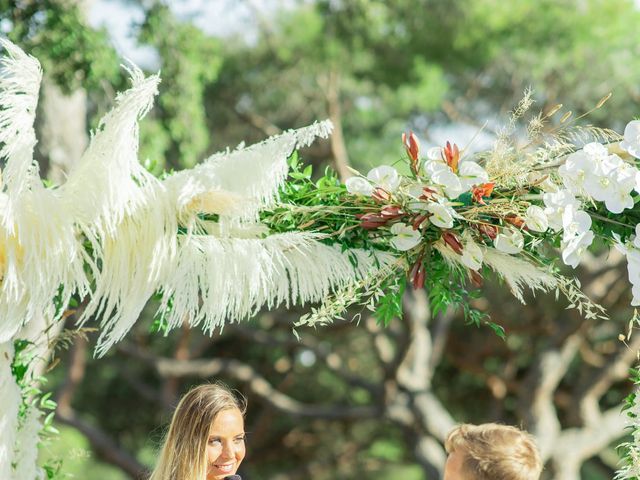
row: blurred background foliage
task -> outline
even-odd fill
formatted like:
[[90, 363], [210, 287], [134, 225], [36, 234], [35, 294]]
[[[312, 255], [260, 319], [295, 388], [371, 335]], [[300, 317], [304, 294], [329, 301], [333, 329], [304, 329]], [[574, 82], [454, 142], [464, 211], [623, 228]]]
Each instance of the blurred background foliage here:
[[[505, 342], [488, 329], [466, 326], [457, 311], [431, 317], [423, 295], [407, 293], [404, 316], [383, 331], [364, 312], [358, 325], [346, 321], [318, 331], [303, 331], [300, 343], [291, 335], [291, 324], [304, 310], [267, 312], [212, 337], [188, 329], [165, 336], [152, 332], [154, 305], [150, 306], [126, 340], [103, 359], [93, 360], [90, 343], [79, 337], [69, 350], [58, 349], [48, 385], [58, 396], [62, 429], [60, 440], [43, 448], [43, 455], [63, 458], [62, 472], [73, 478], [136, 479], [152, 462], [176, 399], [192, 384], [221, 378], [249, 397], [248, 432], [249, 455], [241, 473], [243, 478], [272, 480], [377, 478], [437, 479], [443, 465], [442, 439], [451, 423], [498, 421], [521, 425], [539, 434], [548, 461], [545, 478], [611, 479], [618, 459], [613, 447], [620, 438], [618, 424], [609, 418], [630, 390], [625, 371], [635, 362], [631, 352], [617, 338], [630, 316], [628, 287], [619, 257], [591, 257], [579, 273], [584, 289], [612, 311], [611, 322], [585, 321], [551, 295], [530, 299], [527, 307], [518, 304], [502, 286], [488, 282], [475, 305], [507, 330]], [[427, 146], [451, 140], [463, 145], [484, 126], [480, 141], [489, 141], [528, 86], [534, 88], [535, 112], [561, 104], [578, 114], [589, 110], [610, 90], [614, 97], [588, 119], [595, 124], [619, 129], [640, 113], [640, 10], [632, 0], [331, 0], [271, 2], [266, 10], [250, 0], [241, 1], [254, 15], [250, 30], [220, 37], [207, 35], [189, 19], [175, 15], [171, 1], [125, 1], [144, 12], [142, 22], [123, 18], [140, 43], [150, 49], [162, 79], [157, 105], [141, 124], [141, 159], [154, 173], [190, 167], [213, 152], [329, 117], [337, 127], [332, 139], [302, 151], [303, 158], [317, 168], [331, 166], [344, 176], [348, 165], [361, 170], [402, 158], [400, 133], [412, 127]], [[68, 111], [67, 118], [45, 112], [41, 127], [64, 124], [73, 115], [86, 117], [85, 135], [112, 103], [116, 92], [128, 84], [107, 31], [89, 26], [87, 15], [95, 2], [66, 0], [0, 1], [0, 30], [40, 60], [48, 78], [66, 95], [84, 91], [83, 110]], [[56, 149], [44, 140], [40, 150], [43, 172], [53, 165]], [[188, 373], [175, 373], [173, 365], [184, 365]], [[570, 478], [563, 467], [579, 474]], [[71, 135], [81, 145], [87, 139]]]

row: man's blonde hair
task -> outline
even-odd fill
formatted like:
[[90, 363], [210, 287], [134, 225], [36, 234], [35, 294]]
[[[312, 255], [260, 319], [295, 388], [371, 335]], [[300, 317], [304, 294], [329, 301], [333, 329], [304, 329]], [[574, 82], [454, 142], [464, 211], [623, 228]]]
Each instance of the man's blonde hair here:
[[447, 453], [458, 452], [464, 456], [463, 469], [470, 479], [477, 480], [538, 480], [543, 467], [539, 452], [533, 437], [529, 434], [517, 428], [493, 423], [479, 425], [463, 424], [451, 431], [446, 439], [445, 446]]

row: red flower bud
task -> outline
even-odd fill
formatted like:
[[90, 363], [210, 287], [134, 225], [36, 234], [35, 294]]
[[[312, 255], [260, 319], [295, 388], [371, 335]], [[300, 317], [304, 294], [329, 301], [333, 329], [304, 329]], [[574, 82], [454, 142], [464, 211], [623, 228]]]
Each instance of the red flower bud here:
[[391, 200], [391, 194], [387, 191], [384, 189], [380, 187], [376, 187], [373, 191], [372, 196], [373, 199], [379, 203], [385, 203]]
[[429, 215], [427, 214], [422, 214], [424, 215], [419, 215], [415, 217], [412, 223], [413, 230], [417, 230], [421, 228], [426, 220], [428, 219]]
[[412, 267], [410, 274], [410, 280], [412, 285], [415, 290], [420, 289], [424, 287], [425, 277], [425, 267], [423, 261], [422, 262], [423, 257], [421, 254]]
[[458, 167], [460, 156], [458, 147], [454, 142], [453, 146], [448, 140], [444, 149], [445, 160], [448, 165], [454, 173], [458, 173]]
[[455, 234], [448, 231], [442, 232], [442, 238], [446, 244], [450, 246], [457, 254], [462, 254], [463, 247], [461, 243]]
[[434, 199], [435, 195], [437, 192], [433, 189], [429, 187], [424, 187], [423, 190], [423, 194], [418, 197], [421, 200], [429, 201]]
[[492, 241], [496, 238], [498, 233], [498, 229], [494, 225], [486, 224], [482, 223], [484, 224], [477, 224], [476, 226], [479, 231], [483, 234], [490, 238]]
[[513, 214], [509, 214], [504, 217], [505, 221], [517, 227], [518, 228], [527, 228], [523, 225], [525, 224], [525, 220], [521, 217], [517, 215]]
[[385, 219], [376, 213], [369, 213], [365, 214], [357, 214], [355, 217], [361, 220], [360, 226], [365, 229], [370, 230], [376, 229], [386, 224], [389, 219]]
[[473, 285], [477, 287], [482, 287], [483, 283], [483, 278], [481, 274], [476, 271], [472, 270], [469, 270], [470, 278]]
[[412, 172], [417, 175], [418, 173], [419, 149], [419, 142], [417, 137], [411, 130], [409, 134], [403, 133], [402, 136], [402, 141], [404, 145], [410, 160], [410, 164]]
[[385, 218], [389, 220], [395, 219], [403, 216], [404, 213], [399, 206], [387, 205], [382, 208], [380, 213], [381, 217]]

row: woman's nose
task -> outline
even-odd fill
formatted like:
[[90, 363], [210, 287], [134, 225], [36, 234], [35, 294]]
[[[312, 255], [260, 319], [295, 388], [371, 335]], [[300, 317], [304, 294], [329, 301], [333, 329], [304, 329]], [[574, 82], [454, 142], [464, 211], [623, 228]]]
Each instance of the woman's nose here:
[[232, 444], [230, 443], [225, 443], [223, 446], [223, 451], [222, 449], [221, 457], [225, 458], [226, 459], [235, 458], [235, 450]]

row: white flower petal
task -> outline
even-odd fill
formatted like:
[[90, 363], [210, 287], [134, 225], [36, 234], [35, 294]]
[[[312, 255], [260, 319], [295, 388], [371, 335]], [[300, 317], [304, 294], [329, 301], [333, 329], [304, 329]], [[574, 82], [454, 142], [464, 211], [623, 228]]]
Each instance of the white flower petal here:
[[420, 243], [422, 238], [420, 232], [403, 223], [396, 223], [389, 229], [395, 236], [391, 239], [391, 243], [394, 248], [400, 251], [406, 251], [412, 249]]
[[632, 196], [628, 193], [623, 190], [617, 190], [613, 192], [611, 196], [605, 199], [605, 206], [611, 213], [618, 214], [622, 212], [626, 209], [632, 208], [634, 205], [634, 201]]
[[580, 262], [581, 258], [591, 244], [594, 238], [594, 235], [592, 231], [586, 231], [574, 237], [568, 242], [563, 242], [562, 258], [564, 263], [574, 268], [576, 268]]
[[454, 223], [453, 214], [454, 213], [452, 208], [444, 205], [441, 203], [433, 202], [428, 204], [426, 210], [433, 214], [429, 218], [432, 224], [440, 228], [447, 229], [452, 228]]
[[383, 166], [377, 167], [369, 171], [367, 175], [367, 179], [376, 185], [390, 192], [394, 192], [398, 187], [400, 183], [400, 177], [395, 168], [384, 165]]
[[574, 237], [582, 234], [588, 231], [591, 227], [592, 221], [590, 216], [585, 212], [581, 210], [577, 210], [574, 205], [569, 205], [564, 209], [562, 221], [563, 225], [564, 234], [563, 236], [565, 241], [568, 241]]
[[361, 177], [355, 176], [347, 179], [345, 183], [346, 188], [349, 193], [359, 195], [370, 196], [373, 192], [373, 187], [370, 182]]
[[517, 230], [509, 229], [503, 233], [499, 233], [494, 240], [494, 247], [501, 252], [509, 254], [516, 254], [521, 252], [524, 247], [524, 239], [521, 233]]
[[549, 222], [544, 210], [540, 207], [535, 205], [531, 205], [527, 210], [525, 216], [525, 224], [530, 230], [538, 232], [545, 232], [549, 226]]
[[628, 123], [625, 128], [624, 133], [624, 140], [620, 143], [620, 147], [631, 155], [637, 158], [640, 158], [640, 120], [635, 120]]
[[472, 186], [488, 182], [489, 178], [488, 174], [485, 169], [475, 162], [471, 161], [464, 161], [460, 163], [458, 175], [464, 191], [468, 191]]

